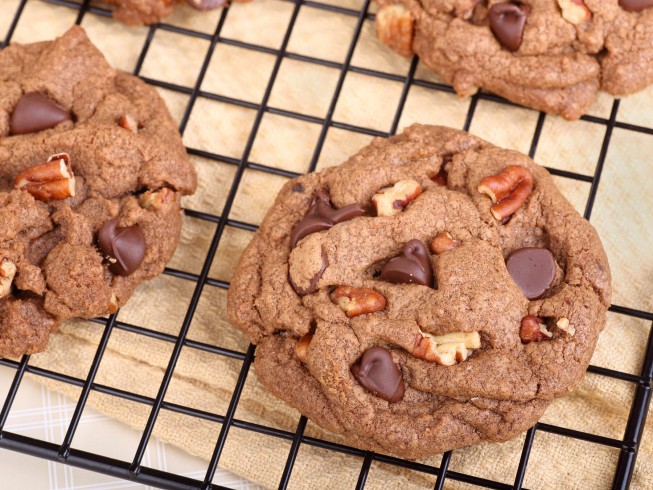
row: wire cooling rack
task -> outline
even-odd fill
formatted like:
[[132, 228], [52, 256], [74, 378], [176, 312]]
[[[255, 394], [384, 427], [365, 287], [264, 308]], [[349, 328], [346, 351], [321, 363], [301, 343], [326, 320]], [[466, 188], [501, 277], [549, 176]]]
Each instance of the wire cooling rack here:
[[[535, 435], [539, 431], [617, 449], [619, 454], [614, 472], [613, 489], [629, 488], [650, 403], [653, 366], [653, 327], [649, 333], [644, 359], [639, 376], [591, 364], [588, 372], [630, 383], [636, 388], [622, 440], [539, 422], [526, 433], [519, 463], [512, 485], [450, 470], [451, 452], [443, 454], [439, 466], [432, 466], [348, 447], [303, 435], [308, 419], [300, 417], [295, 433], [240, 420], [234, 417], [255, 352], [255, 346], [250, 345], [246, 352], [237, 352], [218, 346], [192, 341], [186, 337], [203, 289], [207, 286], [226, 289], [230, 284], [209, 277], [210, 268], [226, 226], [255, 231], [257, 226], [228, 218], [245, 169], [253, 169], [286, 177], [296, 177], [297, 173], [251, 162], [250, 155], [264, 114], [269, 113], [318, 124], [321, 129], [308, 171], [315, 171], [329, 128], [335, 128], [371, 136], [387, 136], [396, 132], [410, 88], [415, 86], [435, 91], [454, 92], [450, 86], [416, 78], [417, 58], [412, 59], [408, 73], [404, 76], [353, 66], [352, 58], [365, 21], [374, 19], [368, 0], [357, 10], [306, 0], [290, 0], [292, 12], [281, 47], [273, 49], [223, 37], [221, 33], [228, 14], [228, 8], [223, 11], [212, 35], [164, 23], [151, 26], [133, 71], [138, 77], [155, 34], [159, 30], [209, 41], [210, 45], [193, 89], [142, 76], [149, 84], [190, 96], [178, 129], [184, 134], [196, 100], [204, 98], [255, 110], [256, 116], [242, 156], [234, 158], [188, 147], [189, 154], [235, 166], [236, 172], [220, 216], [186, 208], [187, 215], [218, 225], [199, 275], [167, 267], [165, 274], [191, 281], [196, 284], [178, 336], [165, 335], [145, 328], [116, 321], [116, 313], [107, 319], [95, 319], [103, 333], [86, 380], [29, 365], [31, 357], [25, 356], [18, 362], [6, 359], [0, 360], [0, 365], [15, 369], [15, 375], [0, 414], [0, 447], [152, 486], [171, 489], [209, 489], [224, 488], [212, 483], [230, 428], [235, 427], [292, 442], [278, 488], [287, 488], [300, 445], [309, 445], [361, 458], [361, 466], [356, 489], [364, 488], [369, 470], [374, 461], [436, 476], [435, 489], [442, 489], [447, 478], [483, 488], [504, 489], [521, 489]], [[143, 466], [144, 453], [161, 409], [219, 423], [222, 426], [203, 481]], [[93, 391], [148, 405], [151, 411], [136, 451], [131, 460], [121, 460], [70, 448], [89, 395]], [[95, 378], [113, 329], [121, 329], [173, 343], [174, 347], [157, 395], [153, 398], [95, 383]], [[13, 403], [26, 372], [82, 388], [63, 442], [59, 445], [3, 430]], [[198, 349], [220, 356], [227, 356], [242, 361], [242, 366], [226, 415], [219, 415], [164, 401], [182, 347]], [[270, 54], [276, 57], [262, 101], [257, 104], [200, 90], [213, 53], [218, 43]], [[319, 118], [269, 106], [268, 102], [283, 59], [288, 59], [338, 69], [339, 75], [325, 118]], [[389, 133], [336, 121], [333, 117], [347, 73], [355, 73], [402, 83], [403, 88]], [[302, 5], [355, 18], [355, 27], [344, 62], [338, 63], [286, 51]], [[620, 101], [615, 99], [608, 118], [585, 115], [582, 120], [603, 127], [605, 131], [594, 176], [551, 168], [550, 172], [556, 175], [585, 182], [591, 186], [584, 213], [585, 218], [590, 218], [614, 128], [653, 135], [653, 129], [617, 121]], [[110, 11], [91, 6], [89, 0], [80, 3], [64, 0], [45, 0], [51, 4], [77, 11], [76, 23], [80, 25], [86, 13], [109, 17]], [[480, 93], [473, 97], [468, 109], [463, 129], [470, 129], [479, 99], [503, 104], [513, 105], [495, 95]], [[612, 305], [611, 312], [653, 322], [653, 312]], [[28, 0], [21, 0], [0, 47], [6, 46], [11, 40]], [[529, 154], [534, 157], [546, 116], [540, 112], [532, 137]]]

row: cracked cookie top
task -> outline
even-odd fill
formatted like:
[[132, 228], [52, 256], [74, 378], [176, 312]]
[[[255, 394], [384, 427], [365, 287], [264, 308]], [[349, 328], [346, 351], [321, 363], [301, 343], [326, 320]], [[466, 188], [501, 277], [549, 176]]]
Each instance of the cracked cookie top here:
[[590, 359], [610, 301], [610, 272], [604, 251], [593, 227], [576, 212], [555, 187], [548, 173], [523, 154], [498, 148], [465, 132], [441, 127], [414, 125], [390, 139], [378, 139], [340, 166], [294, 179], [282, 189], [260, 228], [242, 256], [229, 291], [228, 311], [231, 321], [258, 345], [255, 367], [261, 380], [271, 391], [329, 430], [343, 434], [356, 446], [417, 458], [483, 440], [504, 440], [532, 425], [554, 397], [564, 394], [581, 379]]
[[594, 100], [599, 89], [614, 95], [624, 95], [638, 91], [653, 83], [653, 66], [651, 46], [653, 42], [653, 0], [525, 0], [518, 2], [498, 0], [376, 0], [381, 7], [376, 18], [378, 38], [405, 57], [417, 53], [425, 64], [444, 77], [461, 96], [471, 95], [480, 88], [493, 92], [522, 105], [576, 119], [586, 112]]
[[125, 303], [139, 283], [160, 273], [176, 248], [181, 228], [180, 195], [193, 193], [197, 181], [175, 125], [157, 92], [135, 77], [113, 70], [79, 27], [74, 27], [55, 41], [24, 45], [14, 44], [0, 52], [0, 357], [38, 352], [46, 347], [49, 334], [60, 322], [73, 317], [93, 317], [112, 312]]

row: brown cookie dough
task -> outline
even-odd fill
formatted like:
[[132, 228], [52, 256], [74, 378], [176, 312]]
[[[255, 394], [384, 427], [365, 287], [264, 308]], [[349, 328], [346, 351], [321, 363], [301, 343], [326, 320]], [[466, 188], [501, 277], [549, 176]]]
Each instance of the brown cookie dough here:
[[[103, 0], [109, 3], [117, 5], [112, 15], [114, 18], [130, 25], [153, 24], [170, 15], [176, 6], [184, 2], [197, 10], [203, 11], [216, 9], [227, 6], [230, 0]], [[234, 0], [237, 1], [248, 1], [246, 0]]]
[[[135, 77], [113, 70], [79, 27], [74, 27], [55, 41], [24, 45], [14, 44], [0, 52], [0, 357], [13, 356], [45, 350], [50, 332], [61, 322], [72, 317], [88, 318], [111, 313], [126, 302], [138, 284], [161, 273], [173, 253], [179, 239], [182, 218], [180, 196], [194, 192], [197, 180], [174, 123], [157, 92]], [[104, 246], [98, 247], [97, 236], [100, 229], [108, 228]]]
[[[228, 295], [228, 318], [257, 345], [255, 370], [265, 386], [318, 424], [345, 437], [358, 447], [418, 458], [476, 442], [506, 440], [533, 425], [554, 398], [565, 394], [583, 377], [604, 322], [611, 295], [609, 264], [596, 232], [559, 193], [547, 171], [522, 154], [498, 148], [465, 132], [441, 127], [414, 125], [396, 137], [375, 140], [342, 165], [294, 179], [285, 185], [238, 264]], [[290, 239], [299, 236], [294, 248]]]
[[653, 0], [525, 0], [513, 3], [497, 0], [376, 0], [381, 7], [376, 17], [378, 38], [406, 57], [417, 53], [423, 62], [449, 82], [460, 96], [470, 96], [480, 88], [497, 94], [513, 102], [547, 112], [561, 115], [568, 119], [577, 119], [586, 112], [595, 99], [599, 89], [614, 95], [625, 95], [641, 90], [653, 82]]

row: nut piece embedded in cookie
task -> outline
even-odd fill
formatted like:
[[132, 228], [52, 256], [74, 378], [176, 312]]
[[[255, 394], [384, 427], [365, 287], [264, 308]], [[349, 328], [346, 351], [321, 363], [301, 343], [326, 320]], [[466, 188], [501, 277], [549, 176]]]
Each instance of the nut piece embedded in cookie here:
[[399, 180], [394, 186], [385, 188], [376, 193], [372, 199], [377, 211], [377, 216], [392, 216], [401, 213], [409, 203], [422, 193], [422, 187], [416, 180]]
[[0, 258], [0, 299], [6, 297], [9, 293], [11, 289], [11, 286], [17, 270], [15, 264], [8, 259], [3, 257], [4, 258]]
[[118, 227], [119, 219], [115, 218], [104, 223], [98, 233], [98, 245], [104, 256], [108, 258], [110, 264], [109, 268], [112, 273], [123, 276], [127, 276], [133, 273], [140, 265], [144, 259], [146, 247], [145, 238], [141, 229], [138, 224], [127, 227]]
[[376, 312], [384, 309], [386, 305], [386, 300], [384, 296], [375, 290], [367, 288], [355, 288], [348, 286], [339, 286], [330, 296], [346, 314], [349, 318], [365, 314]]
[[478, 191], [489, 196], [494, 204], [491, 208], [491, 212], [496, 219], [500, 221], [511, 216], [523, 205], [532, 192], [533, 186], [533, 175], [527, 167], [511, 165], [506, 167], [502, 172], [496, 175], [483, 178], [478, 186]]
[[478, 332], [453, 332], [438, 336], [426, 333], [420, 331], [415, 340], [415, 344], [412, 352], [412, 356], [445, 366], [450, 366], [462, 361], [466, 360], [473, 351], [481, 347], [480, 336]]
[[573, 336], [575, 335], [575, 327], [571, 326], [568, 318], [562, 317], [556, 323], [557, 328], [567, 333], [568, 335]]
[[132, 132], [133, 134], [137, 134], [138, 130], [138, 123], [130, 114], [126, 114], [121, 116], [118, 123], [121, 127], [127, 130]]
[[557, 0], [562, 12], [562, 16], [566, 21], [575, 25], [579, 25], [588, 22], [591, 18], [591, 13], [585, 4], [583, 0]]
[[22, 171], [15, 179], [15, 185], [17, 189], [22, 189], [28, 192], [36, 199], [41, 201], [60, 200], [75, 196], [75, 178], [69, 163], [69, 155], [62, 153], [50, 157], [46, 163], [40, 164]]
[[437, 235], [433, 239], [430, 246], [431, 250], [434, 254], [439, 255], [447, 251], [452, 250], [462, 245], [462, 242], [458, 240], [454, 240], [452, 236], [449, 232], [442, 232]]
[[146, 192], [139, 197], [139, 204], [144, 209], [158, 211], [163, 208], [164, 205], [174, 200], [174, 191], [168, 188], [163, 188], [158, 191]]
[[314, 334], [312, 333], [306, 333], [295, 345], [295, 353], [300, 361], [304, 362], [308, 354], [308, 350]]
[[414, 34], [414, 25], [415, 21], [410, 11], [404, 6], [400, 4], [383, 6], [376, 14], [376, 30], [378, 39], [402, 56], [409, 57], [413, 54], [412, 45]]
[[520, 328], [520, 340], [525, 344], [532, 342], [538, 342], [552, 338], [553, 334], [548, 330], [543, 320], [538, 317], [531, 315], [529, 315], [522, 318]]
[[394, 361], [390, 352], [383, 347], [375, 346], [365, 351], [359, 362], [355, 364], [351, 367], [351, 372], [361, 385], [375, 395], [391, 403], [395, 403], [403, 399], [405, 388], [402, 373]]

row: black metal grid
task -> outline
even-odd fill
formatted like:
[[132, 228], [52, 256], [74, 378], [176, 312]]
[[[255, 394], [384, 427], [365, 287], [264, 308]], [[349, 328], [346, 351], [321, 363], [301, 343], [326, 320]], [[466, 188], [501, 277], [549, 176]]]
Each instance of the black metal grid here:
[[[294, 433], [237, 419], [234, 415], [255, 353], [255, 346], [250, 345], [245, 353], [185, 338], [204, 286], [228, 289], [229, 283], [209, 277], [209, 271], [226, 225], [254, 232], [258, 226], [228, 218], [245, 169], [253, 169], [287, 177], [296, 177], [297, 173], [252, 162], [249, 157], [264, 114], [269, 113], [319, 124], [321, 129], [308, 171], [316, 168], [329, 128], [336, 128], [373, 136], [387, 136], [396, 132], [411, 85], [450, 93], [454, 90], [449, 86], [415, 78], [418, 61], [414, 56], [407, 75], [403, 76], [354, 66], [350, 64], [365, 20], [375, 19], [369, 11], [370, 0], [365, 0], [359, 11], [309, 0], [285, 0], [294, 6], [281, 47], [274, 49], [223, 37], [221, 33], [230, 10], [225, 8], [212, 35], [164, 23], [151, 26], [133, 72], [138, 77], [156, 31], [161, 30], [211, 41], [195, 85], [191, 88], [143, 77], [150, 84], [190, 96], [179, 129], [183, 135], [197, 98], [204, 98], [256, 110], [256, 117], [241, 158], [234, 158], [188, 147], [189, 154], [236, 166], [236, 173], [220, 216], [188, 209], [186, 215], [218, 225], [199, 275], [166, 267], [165, 274], [194, 282], [195, 288], [180, 331], [176, 336], [117, 321], [117, 313], [106, 319], [92, 320], [104, 329], [86, 380], [29, 365], [30, 357], [25, 355], [19, 362], [1, 358], [0, 364], [17, 370], [0, 413], [0, 447], [152, 486], [173, 489], [200, 488], [204, 490], [224, 488], [212, 483], [230, 428], [235, 427], [292, 442], [278, 488], [287, 488], [300, 444], [313, 446], [361, 458], [361, 467], [356, 489], [364, 488], [371, 463], [375, 461], [436, 476], [435, 490], [442, 489], [446, 478], [484, 488], [503, 489], [521, 489], [536, 431], [541, 431], [618, 449], [619, 455], [614, 474], [613, 489], [624, 489], [629, 487], [651, 399], [651, 385], [653, 377], [653, 328], [651, 328], [640, 374], [636, 375], [591, 365], [588, 372], [632, 383], [636, 388], [624, 434], [621, 440], [539, 422], [527, 432], [513, 485], [448, 470], [452, 452], [444, 453], [439, 466], [432, 466], [341, 445], [303, 435], [308, 420], [301, 416]], [[218, 423], [222, 426], [203, 481], [143, 466], [142, 460], [160, 410], [166, 410]], [[71, 444], [91, 390], [150, 406], [151, 412], [135, 454], [129, 462], [71, 448]], [[59, 445], [5, 431], [4, 427], [25, 372], [80, 387], [81, 392], [63, 443]], [[153, 398], [95, 383], [95, 376], [114, 328], [172, 343], [174, 347], [157, 396]], [[163, 401], [183, 346], [243, 361], [226, 415], [221, 415]], [[200, 90], [214, 50], [219, 43], [275, 55], [276, 60], [261, 102], [257, 104]], [[386, 133], [333, 120], [334, 113], [347, 73], [357, 73], [403, 83], [403, 89], [390, 131]], [[338, 69], [340, 74], [325, 118], [320, 118], [269, 106], [268, 102], [283, 59], [291, 59]], [[302, 5], [354, 17], [356, 24], [345, 59], [340, 63], [288, 52], [287, 46]], [[590, 219], [612, 133], [615, 128], [653, 135], [653, 129], [617, 121], [619, 100], [615, 100], [608, 118], [585, 115], [582, 120], [605, 127], [605, 133], [594, 176], [550, 168], [552, 174], [592, 184], [583, 216]], [[111, 15], [109, 11], [91, 6], [89, 0], [78, 3], [67, 0], [44, 1], [78, 11], [76, 23], [80, 25], [87, 12], [106, 17]], [[511, 105], [508, 101], [491, 94], [479, 93], [471, 99], [463, 129], [470, 129], [478, 101], [485, 100]], [[653, 312], [612, 305], [611, 312], [653, 322]], [[0, 43], [0, 50], [10, 42], [28, 0], [20, 0], [6, 37]], [[535, 154], [546, 116], [540, 112], [533, 135], [529, 155]]]

